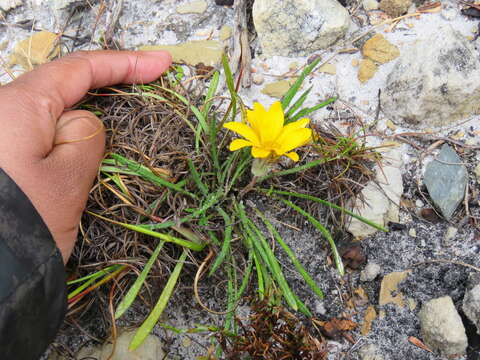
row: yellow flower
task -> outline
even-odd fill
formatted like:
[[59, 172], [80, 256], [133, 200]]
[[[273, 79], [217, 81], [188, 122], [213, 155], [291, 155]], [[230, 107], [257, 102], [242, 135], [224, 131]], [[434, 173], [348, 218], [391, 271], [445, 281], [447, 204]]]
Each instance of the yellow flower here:
[[291, 150], [306, 145], [312, 140], [312, 129], [306, 128], [310, 119], [304, 118], [294, 122], [284, 125], [284, 115], [281, 103], [278, 101], [273, 103], [268, 111], [259, 103], [254, 103], [254, 110], [247, 110], [247, 120], [249, 124], [234, 122], [225, 123], [224, 127], [244, 137], [244, 139], [236, 139], [232, 141], [229, 148], [233, 151], [246, 147], [251, 146], [251, 153], [254, 158], [268, 158], [272, 160], [284, 155], [295, 161], [299, 160], [298, 154]]

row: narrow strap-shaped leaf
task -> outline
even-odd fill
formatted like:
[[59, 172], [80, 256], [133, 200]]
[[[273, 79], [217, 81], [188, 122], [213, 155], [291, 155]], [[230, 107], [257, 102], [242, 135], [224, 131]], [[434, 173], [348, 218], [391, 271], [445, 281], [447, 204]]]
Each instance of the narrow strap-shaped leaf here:
[[336, 245], [329, 231], [317, 220], [310, 214], [289, 200], [280, 197], [277, 198], [287, 205], [291, 207], [296, 211], [302, 215], [306, 217], [309, 222], [320, 231], [327, 240], [329, 242], [337, 269], [342, 277], [345, 273], [343, 263], [340, 255], [336, 247]]
[[323, 102], [312, 107], [303, 109], [301, 110], [296, 114], [291, 117], [290, 121], [292, 122], [304, 117], [311, 113], [324, 107], [332, 103], [337, 100], [337, 97], [332, 97]]
[[189, 196], [193, 198], [197, 196], [185, 190], [179, 186], [168, 181], [159, 176], [155, 175], [151, 170], [137, 162], [133, 160], [128, 159], [118, 154], [112, 153], [109, 155], [120, 164], [125, 166], [131, 170], [136, 172], [138, 176], [139, 176], [151, 182], [156, 185], [160, 186], [164, 186], [171, 189]]
[[201, 192], [203, 195], [207, 195], [209, 191], [208, 190], [207, 186], [202, 182], [201, 177], [193, 163], [190, 157], [187, 161], [193, 179], [198, 188]]
[[219, 81], [220, 75], [218, 71], [215, 71], [211, 79], [209, 88], [206, 95], [204, 105], [202, 111], [202, 113], [205, 119], [207, 118], [210, 109], [212, 105], [212, 100], [216, 93]]
[[165, 242], [161, 240], [156, 247], [142, 271], [121, 301], [117, 307], [115, 314], [115, 319], [120, 318], [131, 305], [137, 296], [147, 277], [149, 273], [151, 268], [156, 260]]
[[247, 224], [251, 227], [259, 241], [252, 241], [255, 247], [265, 263], [269, 266], [269, 269], [272, 275], [278, 284], [287, 303], [294, 311], [298, 310], [297, 302], [284, 276], [280, 266], [273, 252], [269, 246], [268, 243], [260, 231], [250, 219], [247, 219]]
[[283, 97], [281, 101], [282, 107], [285, 111], [287, 109], [296, 93], [297, 93], [306, 77], [310, 74], [319, 63], [321, 60], [320, 56], [319, 58], [315, 59], [310, 65], [306, 66], [298, 78]]
[[116, 221], [105, 217], [95, 213], [87, 211], [88, 213], [101, 219], [108, 222], [119, 225], [128, 229], [163, 240], [167, 242], [171, 242], [176, 244], [190, 249], [196, 251], [201, 251], [205, 246], [205, 244], [200, 244], [192, 242], [165, 234], [164, 234], [147, 229], [145, 227], [138, 225], [133, 225]]
[[145, 321], [142, 324], [135, 334], [129, 346], [129, 350], [133, 351], [140, 346], [151, 332], [158, 321], [166, 306], [172, 294], [179, 277], [187, 256], [187, 251], [184, 250], [168, 280], [156, 304]]
[[382, 226], [371, 221], [347, 209], [317, 197], [305, 194], [298, 193], [279, 190], [274, 189], [268, 190], [270, 189], [257, 189], [267, 194], [270, 193], [281, 195], [293, 196], [294, 197], [301, 198], [316, 202], [335, 209], [343, 212], [357, 219], [362, 222], [371, 226], [381, 231], [388, 232], [388, 230]]
[[224, 239], [221, 250], [215, 259], [208, 276], [210, 276], [213, 274], [223, 262], [230, 250], [230, 244], [232, 237], [232, 219], [222, 208], [218, 207], [217, 210], [224, 219], [225, 227]]
[[301, 107], [307, 98], [313, 87], [312, 85], [311, 87], [304, 92], [288, 110], [285, 115], [285, 123], [287, 124], [292, 121], [290, 118], [294, 113], [296, 111]]
[[293, 252], [284, 241], [278, 232], [273, 226], [270, 221], [266, 218], [264, 214], [257, 209], [255, 209], [257, 213], [267, 227], [267, 228], [273, 235], [276, 240], [280, 245], [285, 252], [287, 254], [297, 270], [303, 278], [305, 282], [309, 285], [312, 290], [319, 298], [323, 299], [324, 295], [321, 289], [317, 285], [313, 279], [308, 273]]

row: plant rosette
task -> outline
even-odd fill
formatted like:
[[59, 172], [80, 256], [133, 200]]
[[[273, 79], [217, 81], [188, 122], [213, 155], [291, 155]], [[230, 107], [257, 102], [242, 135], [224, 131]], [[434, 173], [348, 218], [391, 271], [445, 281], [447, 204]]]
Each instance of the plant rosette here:
[[230, 151], [235, 151], [247, 147], [251, 147], [251, 154], [254, 159], [252, 166], [252, 174], [257, 177], [261, 177], [267, 175], [281, 156], [285, 156], [296, 162], [299, 160], [299, 154], [293, 150], [306, 145], [312, 141], [312, 130], [306, 126], [311, 122], [308, 118], [303, 118], [299, 120], [285, 124], [285, 117], [281, 102], [277, 101], [272, 104], [268, 111], [264, 108], [262, 104], [255, 102], [252, 110], [247, 110], [247, 123], [234, 121], [225, 123], [224, 128], [230, 130], [243, 137], [232, 141], [229, 147]]

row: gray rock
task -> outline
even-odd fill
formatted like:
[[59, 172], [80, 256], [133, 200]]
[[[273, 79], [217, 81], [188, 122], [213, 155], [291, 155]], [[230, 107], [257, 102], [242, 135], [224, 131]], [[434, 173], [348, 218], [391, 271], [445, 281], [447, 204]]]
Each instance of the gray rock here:
[[[401, 196], [403, 192], [402, 169], [403, 164], [401, 148], [394, 147], [384, 150], [381, 169], [378, 165], [375, 167], [376, 177], [376, 181], [371, 181], [361, 190], [361, 196], [357, 197], [354, 202], [352, 208], [355, 213], [379, 225], [384, 226], [390, 221], [395, 222], [399, 222], [399, 205]], [[353, 217], [347, 225], [347, 230], [357, 238], [364, 238], [375, 233], [378, 230]]]
[[375, 279], [379, 274], [381, 270], [381, 266], [377, 264], [372, 262], [369, 262], [366, 266], [361, 272], [360, 276], [360, 280], [363, 282], [371, 281]]
[[451, 357], [464, 354], [467, 348], [468, 344], [464, 326], [451, 298], [448, 296], [443, 297], [431, 300], [424, 304], [419, 314], [422, 335], [424, 343], [433, 350], [439, 352], [442, 356]]
[[22, 4], [22, 0], [0, 0], [0, 10], [2, 10], [6, 12], [11, 10], [21, 5]]
[[162, 349], [162, 345], [158, 337], [153, 335], [149, 335], [143, 344], [139, 348], [132, 352], [128, 350], [129, 345], [137, 329], [121, 332], [116, 341], [115, 354], [110, 359], [110, 355], [112, 351], [112, 344], [108, 343], [101, 346], [82, 349], [76, 358], [82, 359], [83, 358], [93, 358], [99, 360], [152, 360], [163, 359], [165, 355]]
[[427, 164], [424, 178], [424, 182], [434, 203], [439, 209], [444, 217], [448, 220], [452, 217], [453, 213], [464, 197], [465, 189], [467, 182], [467, 171], [456, 152], [448, 145], [444, 143], [439, 154], [434, 160]]
[[382, 355], [380, 353], [377, 347], [373, 344], [369, 344], [364, 346], [359, 350], [359, 355], [361, 359], [362, 360], [382, 360], [384, 359]]
[[435, 28], [433, 33], [429, 33], [423, 38], [404, 49], [393, 71], [388, 75], [386, 87], [381, 95], [382, 108], [386, 116], [396, 122], [404, 123], [418, 127], [431, 127], [448, 125], [471, 115], [480, 113], [480, 62], [477, 52], [464, 36], [449, 26]]
[[480, 334], [480, 283], [476, 283], [478, 284], [466, 292], [463, 300], [462, 309], [470, 321], [476, 325], [477, 329], [477, 333]]
[[477, 179], [477, 182], [480, 182], [480, 163], [478, 164], [477, 165], [474, 170], [474, 173]]
[[291, 56], [306, 56], [320, 49], [328, 47], [344, 36], [350, 25], [350, 18], [347, 10], [335, 0], [256, 0], [253, 6], [253, 20], [264, 54], [268, 56], [274, 55]]

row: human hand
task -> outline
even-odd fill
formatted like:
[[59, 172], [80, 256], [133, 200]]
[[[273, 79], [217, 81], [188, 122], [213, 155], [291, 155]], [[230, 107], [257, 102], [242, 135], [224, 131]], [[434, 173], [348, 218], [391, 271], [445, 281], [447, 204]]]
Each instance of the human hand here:
[[153, 81], [171, 65], [171, 56], [165, 52], [135, 52], [95, 51], [73, 53], [53, 62], [41, 66], [21, 76], [14, 81], [0, 88], [0, 166], [17, 184], [29, 198], [47, 225], [66, 263], [72, 251], [78, 231], [79, 222], [100, 163], [104, 153], [105, 139], [103, 124], [94, 114], [84, 110], [64, 111], [76, 103], [91, 89], [122, 83], [144, 83]]

